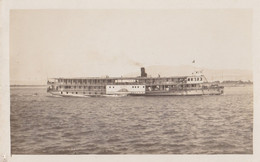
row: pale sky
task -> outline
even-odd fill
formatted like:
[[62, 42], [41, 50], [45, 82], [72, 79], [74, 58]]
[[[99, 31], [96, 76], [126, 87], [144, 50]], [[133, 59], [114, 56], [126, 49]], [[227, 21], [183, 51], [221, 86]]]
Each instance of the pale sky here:
[[42, 84], [46, 83], [47, 77], [79, 77], [102, 76], [106, 75], [113, 76], [120, 76], [129, 73], [139, 71], [141, 66], [165, 65], [175, 66], [184, 65], [191, 65], [192, 60], [196, 59], [196, 63], [203, 67], [214, 69], [243, 69], [252, 70], [252, 11], [245, 9], [228, 9], [224, 10], [213, 9], [209, 10], [191, 9], [176, 10], [12, 10], [10, 14], [10, 76], [11, 84]]

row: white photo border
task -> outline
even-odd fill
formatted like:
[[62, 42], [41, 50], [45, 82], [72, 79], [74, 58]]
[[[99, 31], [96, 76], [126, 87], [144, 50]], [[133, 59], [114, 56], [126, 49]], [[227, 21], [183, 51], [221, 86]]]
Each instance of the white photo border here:
[[[14, 162], [29, 161], [46, 162], [44, 161], [52, 162], [61, 161], [65, 162], [70, 161], [77, 161], [81, 162], [86, 161], [93, 161], [97, 162], [102, 161], [124, 161], [128, 162], [137, 161], [167, 161], [211, 161], [215, 162], [220, 161], [229, 161], [243, 162], [247, 161], [258, 162], [260, 159], [259, 153], [260, 153], [259, 141], [260, 133], [260, 117], [259, 102], [260, 97], [259, 93], [260, 87], [260, 30], [260, 13], [259, 9], [260, 5], [260, 1], [254, 0], [198, 0], [194, 1], [190, 0], [166, 0], [162, 1], [156, 0], [68, 0], [64, 1], [58, 0], [0, 0], [1, 13], [0, 26], [1, 33], [0, 54], [0, 156], [0, 162], [2, 162], [4, 155], [7, 161]], [[243, 9], [241, 8], [252, 9], [253, 11], [253, 29], [252, 44], [253, 58], [254, 106], [254, 117], [253, 140], [253, 154], [243, 155], [245, 154], [211, 155], [11, 155], [10, 118], [10, 99], [9, 76], [9, 18], [10, 10], [17, 9], [97, 9]]]

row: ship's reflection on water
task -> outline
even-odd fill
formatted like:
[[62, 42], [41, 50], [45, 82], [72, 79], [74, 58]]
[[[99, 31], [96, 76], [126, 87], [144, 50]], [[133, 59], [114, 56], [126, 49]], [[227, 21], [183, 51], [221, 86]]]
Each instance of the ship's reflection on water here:
[[85, 98], [65, 97], [48, 97], [46, 93], [46, 88], [11, 88], [11, 148], [12, 154], [253, 154], [253, 89], [251, 85], [250, 87], [233, 87], [225, 88], [225, 94], [216, 96], [148, 97], [89, 97]]

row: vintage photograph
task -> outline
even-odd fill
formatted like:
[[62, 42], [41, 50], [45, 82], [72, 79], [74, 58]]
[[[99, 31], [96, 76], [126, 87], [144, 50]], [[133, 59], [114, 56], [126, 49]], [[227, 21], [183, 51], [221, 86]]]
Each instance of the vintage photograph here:
[[12, 9], [10, 13], [10, 113], [11, 135], [11, 154], [16, 155], [26, 154], [36, 155], [113, 154], [210, 154], [253, 154], [253, 65], [252, 42], [252, 9], [246, 9], [73, 9], [33, 9]]

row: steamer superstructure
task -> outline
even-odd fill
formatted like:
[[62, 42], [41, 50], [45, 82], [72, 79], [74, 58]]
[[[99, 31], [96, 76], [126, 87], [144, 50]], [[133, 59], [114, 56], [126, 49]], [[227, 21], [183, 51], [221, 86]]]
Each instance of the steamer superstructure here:
[[147, 75], [144, 68], [141, 68], [141, 76], [137, 77], [107, 77], [101, 78], [97, 77], [79, 78], [56, 78], [48, 79], [47, 83], [48, 87], [47, 91], [53, 95], [66, 96], [78, 96], [82, 97], [95, 96], [168, 96], [203, 95], [218, 95], [223, 94], [225, 87], [214, 84], [209, 84], [205, 76], [200, 72], [194, 72], [191, 76], [171, 77], [147, 77]]

